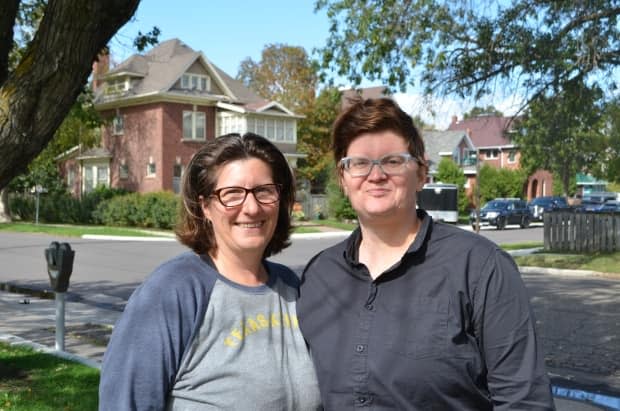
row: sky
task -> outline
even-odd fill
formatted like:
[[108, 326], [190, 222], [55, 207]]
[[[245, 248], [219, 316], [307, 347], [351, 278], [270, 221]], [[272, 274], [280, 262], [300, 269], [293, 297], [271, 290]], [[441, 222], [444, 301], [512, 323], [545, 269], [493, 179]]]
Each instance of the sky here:
[[[142, 0], [132, 20], [123, 27], [111, 42], [112, 61], [118, 63], [136, 52], [131, 45], [139, 31], [146, 33], [156, 26], [161, 30], [159, 41], [177, 38], [196, 51], [202, 51], [205, 57], [232, 77], [236, 76], [241, 61], [249, 57], [256, 62], [260, 61], [262, 49], [268, 44], [284, 44], [303, 47], [311, 57], [319, 57], [312, 51], [325, 45], [329, 32], [329, 22], [324, 9], [314, 12], [314, 0], [263, 0], [259, 1], [185, 0]], [[404, 110], [413, 116], [419, 115], [423, 120], [441, 130], [447, 128], [453, 115], [461, 116], [473, 106], [467, 102], [450, 99], [436, 100], [431, 108], [423, 102], [420, 94], [408, 89], [406, 93], [396, 93], [394, 97]], [[504, 113], [509, 114], [509, 102], [499, 102], [494, 105]], [[361, 86], [373, 86], [382, 85], [364, 82]]]

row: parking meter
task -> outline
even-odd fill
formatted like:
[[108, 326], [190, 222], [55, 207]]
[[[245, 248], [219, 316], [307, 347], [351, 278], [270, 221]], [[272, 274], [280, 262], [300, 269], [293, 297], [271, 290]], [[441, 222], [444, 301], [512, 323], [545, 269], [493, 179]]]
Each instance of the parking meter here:
[[52, 289], [56, 292], [66, 292], [69, 285], [69, 279], [72, 272], [75, 253], [68, 243], [51, 242], [49, 248], [45, 249], [45, 255], [47, 262], [47, 269]]
[[47, 263], [47, 270], [51, 285], [55, 292], [56, 308], [56, 340], [55, 349], [63, 352], [65, 348], [65, 294], [69, 285], [69, 279], [72, 272], [75, 253], [68, 243], [64, 243], [52, 242], [44, 253]]

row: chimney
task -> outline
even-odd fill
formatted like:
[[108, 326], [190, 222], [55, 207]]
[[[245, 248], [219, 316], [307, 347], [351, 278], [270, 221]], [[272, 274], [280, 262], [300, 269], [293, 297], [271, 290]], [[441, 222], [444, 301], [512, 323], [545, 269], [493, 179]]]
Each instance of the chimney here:
[[95, 92], [101, 84], [101, 78], [109, 71], [110, 65], [110, 59], [109, 50], [106, 46], [97, 56], [92, 66], [92, 88]]
[[453, 115], [451, 119], [451, 125], [455, 125], [457, 123], [458, 119], [459, 118], [455, 115]]

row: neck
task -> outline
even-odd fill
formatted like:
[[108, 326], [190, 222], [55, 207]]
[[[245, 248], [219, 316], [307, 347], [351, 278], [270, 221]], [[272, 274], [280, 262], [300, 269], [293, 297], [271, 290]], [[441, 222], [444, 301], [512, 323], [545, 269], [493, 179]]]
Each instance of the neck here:
[[389, 225], [380, 223], [375, 221], [370, 225], [360, 220], [360, 227], [362, 235], [362, 239], [359, 249], [359, 261], [365, 264], [369, 271], [373, 279], [378, 277], [387, 269], [399, 261], [417, 236], [420, 224], [420, 221], [415, 214], [411, 220]]
[[264, 285], [268, 279], [268, 275], [263, 263], [262, 255], [256, 255], [252, 256], [244, 255], [243, 256], [232, 253], [226, 253], [219, 250], [209, 254], [219, 273], [230, 280], [241, 285], [252, 286]]

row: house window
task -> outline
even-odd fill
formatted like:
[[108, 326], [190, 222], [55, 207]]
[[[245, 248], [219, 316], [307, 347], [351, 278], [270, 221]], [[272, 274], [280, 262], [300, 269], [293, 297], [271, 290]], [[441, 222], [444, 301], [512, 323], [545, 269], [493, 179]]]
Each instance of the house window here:
[[247, 120], [247, 131], [250, 132], [256, 133], [256, 130], [255, 119], [251, 117], [248, 117]]
[[275, 120], [271, 119], [266, 119], [266, 132], [265, 137], [271, 140], [275, 140]]
[[204, 112], [199, 112], [195, 111], [183, 111], [183, 139], [200, 139], [204, 140], [206, 133], [206, 116]]
[[112, 79], [107, 82], [105, 92], [106, 90], [106, 94], [116, 94], [121, 93], [129, 89], [129, 84], [127, 80], [125, 79]]
[[276, 140], [279, 141], [283, 141], [284, 139], [284, 135], [285, 131], [284, 130], [284, 122], [281, 120], [277, 120], [276, 123]]
[[156, 174], [156, 164], [151, 156], [147, 165], [147, 177], [154, 177]]
[[511, 163], [515, 163], [516, 161], [516, 150], [510, 150], [510, 152], [508, 154], [508, 162]]
[[187, 73], [182, 76], [181, 81], [181, 89], [192, 89], [202, 91], [206, 91], [210, 90], [210, 77], [205, 75], [193, 74]]
[[124, 131], [124, 122], [123, 117], [121, 114], [117, 114], [113, 119], [113, 134], [116, 135], [122, 135]]
[[285, 140], [288, 142], [294, 142], [295, 140], [295, 132], [294, 123], [291, 121], [285, 121]]
[[96, 188], [100, 186], [109, 187], [109, 169], [108, 164], [102, 163], [97, 164], [84, 164], [83, 169], [83, 192], [89, 192]]
[[75, 180], [75, 169], [72, 167], [68, 170], [67, 175], [67, 185], [70, 189], [73, 187]]
[[129, 176], [129, 168], [127, 164], [120, 164], [119, 167], [119, 178], [122, 179], [127, 179]]
[[258, 118], [256, 121], [256, 133], [262, 136], [265, 136], [265, 119], [261, 118]]
[[488, 159], [497, 159], [499, 155], [499, 150], [495, 149], [491, 149], [493, 150], [487, 150], [485, 153], [485, 158]]

